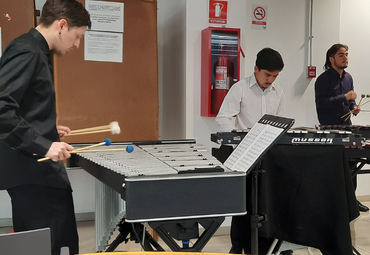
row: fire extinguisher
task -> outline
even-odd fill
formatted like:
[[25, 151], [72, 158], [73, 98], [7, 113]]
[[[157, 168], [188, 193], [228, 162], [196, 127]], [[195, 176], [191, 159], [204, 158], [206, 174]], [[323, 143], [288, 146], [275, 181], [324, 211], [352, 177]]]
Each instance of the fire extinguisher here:
[[231, 63], [230, 62], [230, 57], [223, 50], [221, 45], [221, 47], [216, 64], [215, 73], [215, 85], [213, 90], [212, 107], [211, 109], [212, 113], [217, 114], [222, 103], [224, 98], [226, 95], [230, 86], [229, 82], [230, 72]]

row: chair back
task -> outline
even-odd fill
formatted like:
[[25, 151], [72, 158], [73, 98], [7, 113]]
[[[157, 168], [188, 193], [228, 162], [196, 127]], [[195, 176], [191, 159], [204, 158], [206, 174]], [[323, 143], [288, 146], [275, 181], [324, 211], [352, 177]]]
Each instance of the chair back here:
[[20, 232], [5, 234], [0, 235], [0, 254], [13, 255], [28, 254], [47, 255], [51, 255], [51, 247], [50, 228], [43, 228], [45, 229], [40, 229], [28, 231]]

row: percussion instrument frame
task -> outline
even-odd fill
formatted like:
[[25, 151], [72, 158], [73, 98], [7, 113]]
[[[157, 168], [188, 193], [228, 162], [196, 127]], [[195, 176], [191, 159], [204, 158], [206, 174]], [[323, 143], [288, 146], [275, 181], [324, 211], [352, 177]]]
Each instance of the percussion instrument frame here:
[[[68, 166], [79, 166], [105, 184], [118, 193], [125, 202], [125, 211], [124, 222], [135, 224], [147, 222], [173, 251], [200, 251], [206, 244], [223, 222], [226, 216], [242, 215], [246, 214], [246, 173], [234, 171], [224, 168], [217, 167], [197, 168], [190, 170], [180, 171], [176, 174], [158, 174], [144, 175], [140, 174], [131, 176], [126, 176], [85, 158], [86, 153], [82, 155], [74, 155]], [[154, 144], [158, 145], [195, 143], [194, 139], [176, 141], [158, 141], [121, 143], [117, 145], [137, 145], [139, 150], [143, 145]], [[198, 238], [193, 246], [189, 248], [188, 239]], [[199, 236], [198, 224], [204, 227], [204, 232]], [[184, 241], [182, 249], [173, 239]], [[120, 240], [127, 235], [127, 228], [121, 235]], [[109, 248], [111, 252], [113, 248]]]

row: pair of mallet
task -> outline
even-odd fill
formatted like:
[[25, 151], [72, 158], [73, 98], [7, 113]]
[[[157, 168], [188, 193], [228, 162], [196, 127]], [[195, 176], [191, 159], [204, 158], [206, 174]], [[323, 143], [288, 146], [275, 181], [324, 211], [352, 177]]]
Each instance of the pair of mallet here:
[[[358, 108], [360, 108], [364, 105], [370, 102], [370, 95], [368, 94], [369, 95], [362, 94], [361, 97], [360, 101], [358, 105]], [[352, 113], [353, 115], [353, 110], [350, 111], [342, 116], [341, 117], [341, 118], [345, 118], [346, 117], [345, 121], [347, 121], [350, 117]], [[360, 111], [362, 111], [361, 108]], [[362, 110], [365, 111], [367, 110]], [[364, 99], [365, 98], [367, 99]]]
[[79, 129], [71, 131], [71, 132], [72, 133], [64, 135], [67, 136], [82, 135], [89, 134], [105, 132], [110, 132], [113, 134], [119, 134], [121, 130], [117, 121], [113, 121], [108, 125], [99, 126], [95, 127]]
[[[89, 128], [80, 129], [76, 130], [70, 132], [72, 133], [66, 135], [66, 136], [75, 135], [81, 135], [88, 134], [105, 132], [109, 132], [109, 131], [113, 134], [118, 134], [120, 133], [120, 129], [119, 125], [117, 121], [114, 121], [107, 125]], [[134, 148], [133, 146], [129, 145], [124, 149], [116, 149], [94, 150], [88, 150], [90, 149], [99, 146], [104, 145], [108, 146], [113, 142], [108, 138], [103, 142], [93, 145], [88, 146], [68, 152], [72, 154], [79, 153], [104, 152], [109, 151], [121, 151], [125, 150], [129, 153], [133, 152]], [[50, 157], [46, 157], [44, 158], [38, 159], [38, 163], [39, 162], [45, 161], [51, 159]]]
[[[82, 153], [103, 152], [111, 151], [125, 151], [129, 153], [133, 152], [134, 151], [134, 147], [131, 145], [126, 146], [126, 148], [124, 149], [113, 149], [95, 150], [88, 150], [90, 149], [99, 146], [104, 145], [108, 146], [112, 143], [111, 139], [107, 138], [102, 142], [97, 144], [84, 147], [68, 152], [71, 154]], [[50, 157], [46, 157], [36, 160], [39, 162], [45, 161], [51, 159]]]

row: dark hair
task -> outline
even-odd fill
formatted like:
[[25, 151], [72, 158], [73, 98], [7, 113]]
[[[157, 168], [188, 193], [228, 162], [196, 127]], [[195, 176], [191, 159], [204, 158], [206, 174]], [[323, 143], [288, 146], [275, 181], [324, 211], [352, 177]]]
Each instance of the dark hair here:
[[326, 54], [326, 61], [324, 67], [325, 70], [331, 69], [332, 67], [330, 60], [330, 57], [334, 57], [334, 56], [338, 51], [339, 49], [344, 48], [348, 51], [348, 46], [343, 44], [335, 44], [329, 49], [328, 50]]
[[279, 70], [280, 71], [284, 68], [284, 63], [280, 53], [273, 49], [269, 48], [264, 48], [257, 54], [256, 65], [259, 70], [264, 69], [264, 70], [273, 71]]
[[43, 7], [40, 19], [40, 24], [46, 27], [48, 27], [56, 20], [66, 19], [68, 23], [68, 27], [80, 27], [87, 26], [90, 30], [91, 24], [90, 15], [87, 10], [83, 6], [83, 5], [76, 0], [47, 0]]

